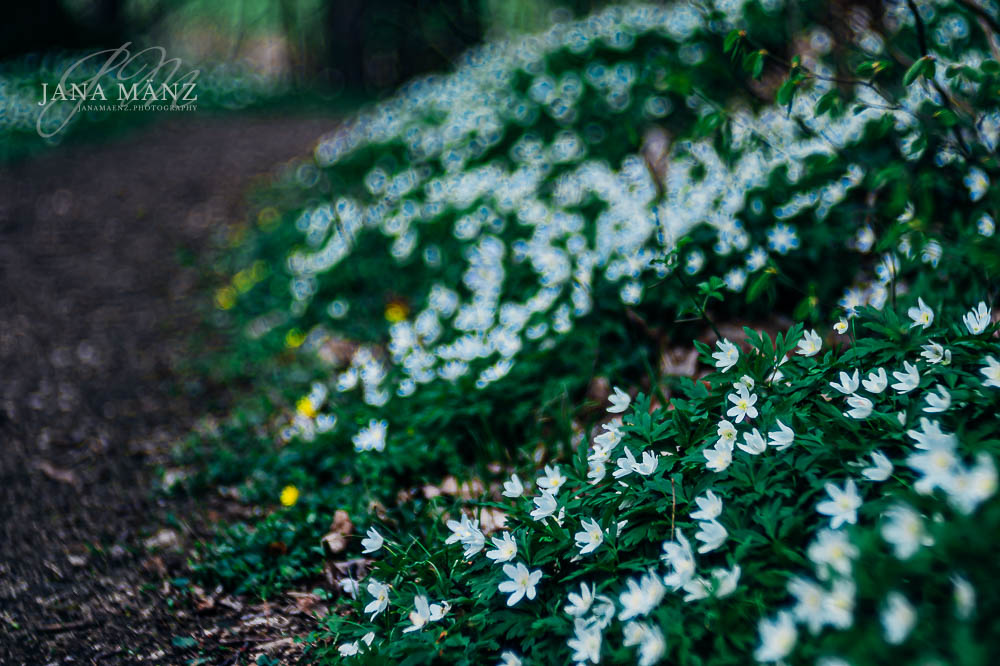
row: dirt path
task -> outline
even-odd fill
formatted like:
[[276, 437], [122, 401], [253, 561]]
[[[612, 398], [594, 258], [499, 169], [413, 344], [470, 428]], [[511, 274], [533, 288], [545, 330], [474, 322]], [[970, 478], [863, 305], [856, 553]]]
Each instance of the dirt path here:
[[178, 247], [200, 256], [219, 227], [240, 216], [243, 196], [252, 180], [279, 162], [307, 154], [314, 140], [334, 125], [331, 118], [259, 118], [244, 117], [171, 121], [106, 143], [53, 150], [14, 170], [0, 172], [0, 664], [185, 662], [182, 636], [191, 634], [190, 622], [162, 603], [160, 579], [178, 564], [169, 562], [170, 531], [157, 532], [185, 507], [156, 499], [150, 492], [152, 469], [168, 446], [190, 427], [199, 409], [176, 390], [172, 370], [195, 323], [196, 271], [177, 262]]

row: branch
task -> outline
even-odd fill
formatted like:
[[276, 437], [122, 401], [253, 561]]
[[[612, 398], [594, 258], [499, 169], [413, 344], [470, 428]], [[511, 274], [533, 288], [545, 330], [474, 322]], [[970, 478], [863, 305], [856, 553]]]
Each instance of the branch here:
[[1000, 22], [990, 14], [982, 7], [972, 0], [957, 0], [959, 4], [978, 16], [985, 23], [996, 33], [1000, 34]]

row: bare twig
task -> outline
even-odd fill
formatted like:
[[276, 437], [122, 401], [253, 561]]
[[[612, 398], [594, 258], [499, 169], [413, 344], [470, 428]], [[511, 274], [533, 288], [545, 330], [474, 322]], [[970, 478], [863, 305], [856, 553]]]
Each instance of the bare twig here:
[[35, 631], [39, 633], [59, 633], [89, 628], [97, 625], [97, 622], [90, 620], [80, 620], [71, 622], [40, 626], [35, 628]]
[[674, 538], [675, 516], [676, 514], [676, 504], [675, 483], [673, 477], [671, 477], [672, 506], [671, 515], [671, 540], [675, 539]]

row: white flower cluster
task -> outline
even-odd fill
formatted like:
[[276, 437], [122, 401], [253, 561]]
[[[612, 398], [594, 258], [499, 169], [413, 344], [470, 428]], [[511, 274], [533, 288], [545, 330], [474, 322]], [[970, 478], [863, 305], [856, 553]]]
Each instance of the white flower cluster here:
[[[746, 193], [767, 183], [770, 174], [783, 167], [794, 184], [808, 155], [830, 155], [860, 139], [867, 122], [889, 115], [898, 128], [918, 133], [914, 110], [934, 93], [914, 85], [891, 111], [867, 86], [856, 90], [860, 101], [869, 105], [861, 113], [815, 117], [811, 110], [832, 84], [823, 80], [796, 95], [789, 115], [783, 108], [732, 112], [735, 161], [722, 160], [710, 140], [679, 142], [671, 148], [664, 183], [657, 185], [641, 153], [626, 155], [617, 166], [587, 152], [595, 139], [582, 124], [584, 91], [597, 90], [611, 114], [633, 107], [650, 110], [651, 121], [670, 112], [668, 102], [643, 82], [648, 74], [629, 53], [638, 35], [654, 35], [686, 53], [700, 48], [705, 33], [724, 31], [741, 22], [744, 2], [720, 3], [723, 19], [709, 21], [699, 5], [680, 2], [662, 6], [614, 7], [578, 22], [560, 23], [541, 34], [487, 45], [469, 53], [453, 75], [415, 80], [397, 96], [357, 117], [319, 145], [315, 154], [321, 165], [352, 164], [360, 148], [402, 149], [409, 163], [393, 172], [383, 165], [372, 166], [364, 178], [365, 194], [342, 194], [334, 201], [305, 211], [297, 224], [307, 243], [288, 257], [294, 312], [301, 312], [317, 292], [319, 281], [348, 257], [361, 234], [376, 230], [386, 237], [390, 255], [401, 262], [419, 255], [430, 267], [464, 261], [461, 294], [452, 285], [434, 284], [415, 316], [392, 325], [390, 346], [396, 394], [405, 396], [434, 379], [454, 380], [470, 374], [481, 388], [505, 376], [523, 347], [570, 331], [574, 319], [591, 312], [594, 281], [601, 279], [620, 285], [621, 301], [631, 305], [642, 301], [645, 275], [673, 270], [663, 262], [682, 233], [705, 221], [717, 231], [716, 254], [745, 253], [745, 261], [723, 276], [728, 289], [742, 291], [748, 276], [764, 266], [770, 253], [781, 255], [799, 248], [800, 239], [788, 219], [810, 209], [820, 221], [866, 177], [862, 165], [850, 164], [838, 179], [799, 192], [771, 212], [779, 221], [767, 231], [766, 247], [754, 246], [741, 218], [747, 210], [762, 212], [760, 200], [747, 201]], [[545, 57], [563, 49], [583, 54], [599, 43], [623, 54], [617, 63], [590, 62], [579, 71], [548, 72]], [[889, 256], [880, 269], [877, 294], [870, 288], [850, 290], [842, 302], [849, 311], [864, 303], [884, 304], [897, 260]], [[514, 266], [527, 268], [536, 278], [536, 289], [525, 298], [512, 298], [505, 283]], [[463, 249], [452, 255], [436, 241], [429, 243], [431, 225], [443, 226]], [[549, 142], [530, 128], [543, 113], [562, 127]], [[698, 249], [687, 251], [680, 263], [687, 273], [698, 273], [705, 259]], [[365, 400], [380, 406], [391, 394], [377, 382], [365, 385]], [[603, 204], [591, 235], [581, 204], [595, 199]], [[694, 93], [686, 102], [703, 114], [714, 110], [710, 102]], [[875, 238], [871, 230], [856, 243], [858, 251], [869, 252]], [[519, 72], [531, 78], [523, 95], [511, 85]], [[818, 60], [810, 63], [818, 74], [833, 74]], [[513, 146], [503, 155], [494, 149], [502, 142]], [[343, 306], [348, 293], [334, 299]]]

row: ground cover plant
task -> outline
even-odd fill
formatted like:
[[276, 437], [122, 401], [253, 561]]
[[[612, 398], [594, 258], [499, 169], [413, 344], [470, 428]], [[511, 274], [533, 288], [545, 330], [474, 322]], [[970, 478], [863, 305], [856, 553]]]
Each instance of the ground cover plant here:
[[198, 577], [266, 596], [294, 582], [324, 580], [332, 611], [309, 641], [316, 660], [353, 659], [363, 663], [748, 663], [883, 663], [891, 658], [934, 663], [990, 663], [1000, 648], [992, 551], [1000, 519], [996, 466], [1000, 355], [994, 309], [999, 248], [995, 232], [999, 23], [991, 9], [972, 2], [898, 2], [875, 7], [770, 1], [619, 6], [526, 38], [484, 46], [466, 55], [453, 74], [417, 80], [318, 144], [315, 163], [301, 165], [271, 190], [221, 261], [213, 322], [236, 333], [236, 342], [202, 369], [218, 382], [243, 383], [251, 394], [227, 421], [208, 424], [179, 450], [189, 489], [226, 483], [245, 501], [276, 507], [253, 525], [233, 525], [192, 562]]

